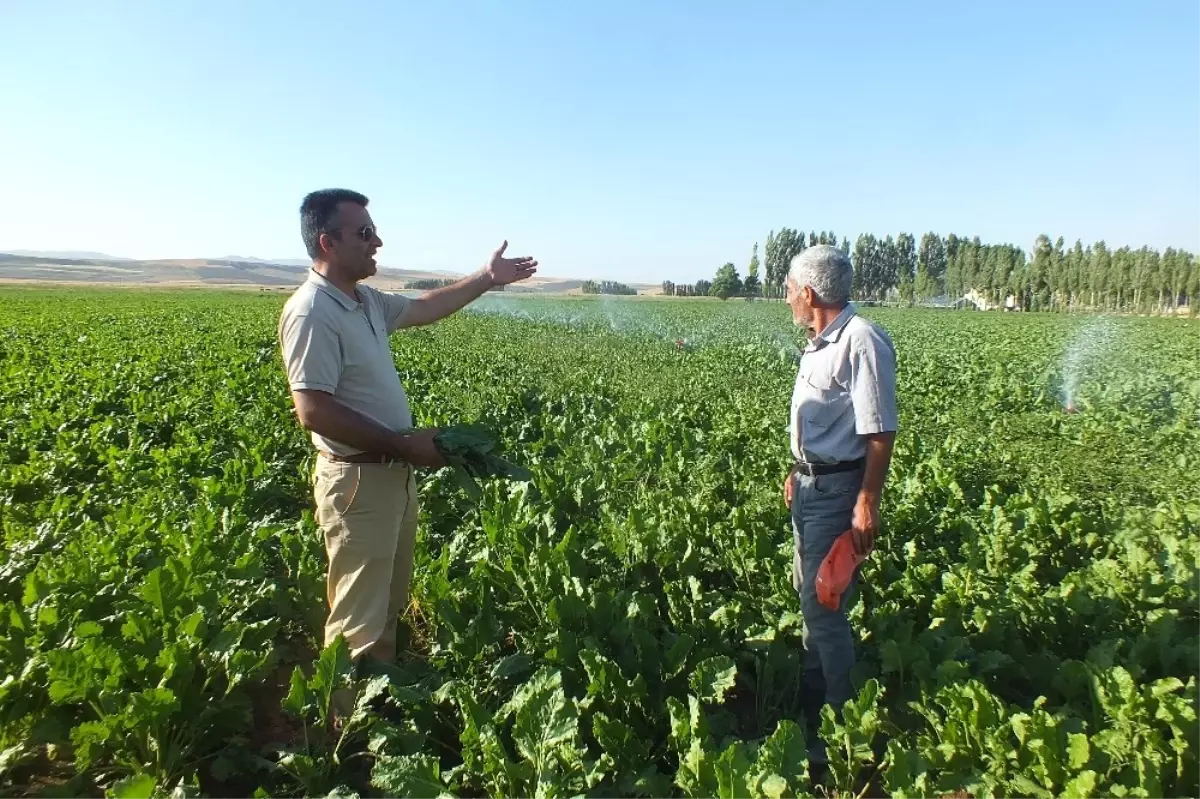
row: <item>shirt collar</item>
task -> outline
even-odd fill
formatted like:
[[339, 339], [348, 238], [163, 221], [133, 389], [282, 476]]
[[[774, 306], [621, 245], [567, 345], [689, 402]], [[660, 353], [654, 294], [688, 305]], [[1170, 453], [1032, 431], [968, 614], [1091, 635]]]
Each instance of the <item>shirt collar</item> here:
[[313, 284], [319, 289], [334, 299], [347, 311], [352, 311], [358, 308], [361, 304], [359, 301], [347, 295], [324, 276], [315, 270], [310, 268], [310, 273], [308, 278], [308, 282]]
[[826, 343], [834, 343], [838, 341], [842, 331], [851, 318], [855, 316], [857, 312], [853, 303], [849, 302], [826, 328], [809, 342], [806, 351], [813, 351], [818, 349]]

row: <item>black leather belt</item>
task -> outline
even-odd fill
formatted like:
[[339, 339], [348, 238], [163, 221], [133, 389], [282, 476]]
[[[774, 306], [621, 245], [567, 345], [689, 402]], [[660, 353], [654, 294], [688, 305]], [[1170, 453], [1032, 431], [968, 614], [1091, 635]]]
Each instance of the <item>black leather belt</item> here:
[[865, 463], [865, 457], [854, 460], [834, 463], [811, 463], [798, 461], [794, 464], [796, 473], [808, 476], [846, 472], [861, 468]]

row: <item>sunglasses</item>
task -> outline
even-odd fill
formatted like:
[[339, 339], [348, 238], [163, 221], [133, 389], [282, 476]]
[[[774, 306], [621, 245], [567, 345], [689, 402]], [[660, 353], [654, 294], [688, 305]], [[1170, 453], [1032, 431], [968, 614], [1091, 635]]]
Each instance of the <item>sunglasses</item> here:
[[[370, 242], [377, 236], [377, 228], [372, 225], [365, 225], [355, 231], [355, 235], [363, 242]], [[340, 238], [341, 230], [330, 231], [330, 235]]]

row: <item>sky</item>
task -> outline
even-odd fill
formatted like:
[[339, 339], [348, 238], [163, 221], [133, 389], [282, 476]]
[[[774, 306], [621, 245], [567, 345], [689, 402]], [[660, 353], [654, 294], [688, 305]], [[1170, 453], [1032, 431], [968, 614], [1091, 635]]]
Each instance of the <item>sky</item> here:
[[544, 275], [650, 283], [708, 278], [727, 260], [744, 272], [754, 245], [782, 226], [833, 231], [840, 237], [936, 231], [1031, 248], [1038, 233], [1118, 246], [1200, 249], [1200, 4], [1193, 0], [1118, 2], [624, 2], [344, 2], [0, 0], [0, 249], [87, 250], [134, 258], [222, 257], [304, 258], [297, 211], [305, 192], [339, 186], [366, 193], [383, 241], [382, 266], [469, 272], [506, 238], [510, 254], [534, 255]]

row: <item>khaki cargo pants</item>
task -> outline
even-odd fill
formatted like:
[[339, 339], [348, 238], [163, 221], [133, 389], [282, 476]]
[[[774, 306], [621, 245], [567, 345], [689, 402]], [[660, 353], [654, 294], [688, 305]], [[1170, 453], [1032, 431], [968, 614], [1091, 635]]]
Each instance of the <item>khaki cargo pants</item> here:
[[405, 463], [379, 464], [340, 463], [318, 456], [313, 479], [317, 521], [323, 533], [328, 562], [327, 597], [329, 612], [324, 630], [324, 645], [328, 645], [340, 634], [345, 637], [352, 659], [363, 657], [389, 662], [396, 658], [398, 615], [407, 607], [419, 506], [413, 467]]

